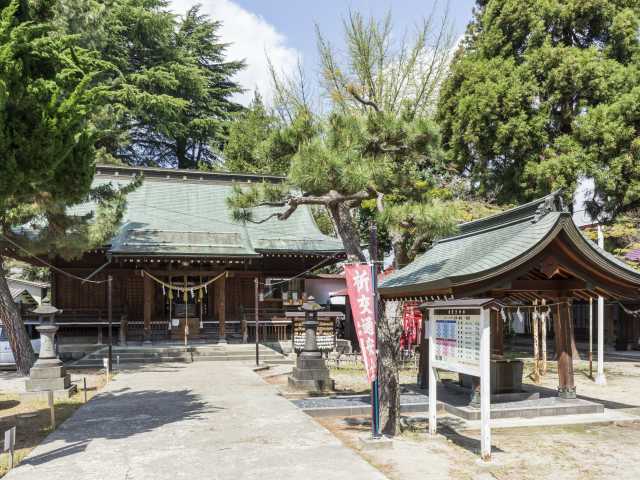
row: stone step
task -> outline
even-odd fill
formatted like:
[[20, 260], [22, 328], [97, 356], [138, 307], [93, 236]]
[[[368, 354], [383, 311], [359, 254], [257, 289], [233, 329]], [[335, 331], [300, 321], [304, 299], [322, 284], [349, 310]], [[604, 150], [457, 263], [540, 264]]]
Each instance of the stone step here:
[[[229, 351], [219, 350], [215, 351], [209, 350], [204, 351], [195, 351], [191, 352], [194, 357], [201, 356], [213, 356], [220, 355], [232, 357], [237, 356], [255, 355], [255, 350], [239, 351]], [[259, 353], [260, 355], [276, 357], [283, 357], [283, 355], [273, 351], [267, 350], [260, 350]]]
[[[145, 358], [138, 358], [132, 357], [123, 362], [122, 359], [119, 363], [121, 367], [125, 365], [164, 363], [186, 363], [191, 362], [191, 359], [186, 357], [157, 358], [153, 359]], [[103, 368], [104, 364], [102, 360], [92, 359], [83, 359], [69, 365], [70, 368]], [[114, 357], [113, 362], [115, 369], [118, 362]]]
[[216, 356], [210, 355], [212, 356], [194, 356], [193, 359], [194, 362], [214, 362], [219, 361], [217, 362], [238, 361], [255, 361], [255, 355], [233, 356], [233, 357], [221, 355], [214, 355]]
[[270, 365], [295, 365], [295, 360], [291, 359], [283, 358], [279, 359], [267, 359], [263, 362]]
[[[143, 351], [113, 351], [113, 356], [120, 356], [121, 359], [136, 357], [152, 358], [167, 357], [178, 357], [186, 355], [201, 356], [222, 355], [231, 357], [238, 356], [243, 356], [255, 354], [255, 350], [251, 349], [235, 351], [236, 350], [214, 349], [195, 349], [188, 351], [155, 352]], [[270, 349], [260, 349], [260, 355], [276, 357], [278, 358], [283, 357], [283, 355]], [[86, 358], [92, 358], [99, 359], [107, 357], [107, 352], [88, 354]]]
[[[190, 353], [186, 352], [122, 352], [114, 351], [112, 353], [113, 357], [119, 356], [121, 359], [132, 358], [148, 358], [171, 357], [179, 357]], [[106, 352], [98, 354], [91, 354], [86, 357], [90, 358], [106, 358], [109, 354]]]

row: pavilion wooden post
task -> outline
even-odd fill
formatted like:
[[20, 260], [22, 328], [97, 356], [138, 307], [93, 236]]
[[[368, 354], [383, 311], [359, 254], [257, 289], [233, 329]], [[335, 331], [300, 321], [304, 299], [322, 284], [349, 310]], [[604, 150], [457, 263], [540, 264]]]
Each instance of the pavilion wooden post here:
[[534, 306], [532, 316], [533, 349], [533, 369], [532, 378], [535, 384], [540, 382], [539, 359], [540, 358], [539, 351], [539, 313], [537, 305], [538, 303], [537, 298], [534, 302]]
[[572, 321], [571, 309], [572, 307], [571, 298], [566, 297], [558, 298], [557, 311], [554, 320], [559, 381], [558, 392], [561, 398], [576, 398], [576, 391], [574, 383], [573, 356], [572, 353], [571, 336], [572, 330], [570, 325]]
[[491, 336], [491, 350], [492, 354], [499, 355], [504, 355], [504, 321], [500, 313], [495, 310], [490, 310], [490, 319], [492, 335]]
[[144, 278], [143, 291], [144, 298], [143, 311], [143, 341], [148, 344], [151, 343], [151, 321], [153, 313], [154, 297], [154, 289], [153, 280], [145, 274]]
[[226, 276], [222, 276], [216, 283], [216, 297], [218, 301], [217, 306], [219, 327], [218, 336], [218, 343], [226, 343], [226, 282]]
[[[542, 376], [546, 375], [547, 371], [547, 326], [548, 308], [543, 311], [541, 309], [540, 320], [540, 326], [541, 334], [540, 338], [541, 342], [541, 367], [540, 372]], [[542, 306], [545, 307], [546, 303], [546, 299], [542, 299]]]
[[424, 309], [422, 312], [422, 333], [420, 341], [420, 354], [418, 374], [418, 383], [420, 388], [428, 388], [429, 381], [428, 377], [429, 367], [429, 346], [428, 333], [429, 323], [427, 317], [428, 310]]

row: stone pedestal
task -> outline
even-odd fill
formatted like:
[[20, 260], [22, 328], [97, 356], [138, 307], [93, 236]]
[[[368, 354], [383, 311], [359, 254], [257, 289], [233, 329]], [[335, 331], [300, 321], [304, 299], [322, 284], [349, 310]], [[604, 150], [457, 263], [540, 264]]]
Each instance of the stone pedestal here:
[[296, 365], [293, 369], [292, 375], [288, 377], [288, 382], [289, 386], [310, 391], [320, 391], [334, 389], [334, 382], [330, 377], [330, 372], [321, 355], [317, 357], [303, 356], [305, 352], [297, 356]]
[[53, 391], [56, 398], [68, 398], [75, 392], [76, 388], [70, 381], [70, 375], [66, 373], [65, 367], [55, 353], [54, 344], [55, 333], [59, 330], [57, 325], [41, 325], [36, 328], [40, 334], [41, 342], [39, 357], [37, 361], [30, 371], [30, 375], [25, 384], [25, 397], [30, 398], [41, 398], [46, 399], [46, 391]]

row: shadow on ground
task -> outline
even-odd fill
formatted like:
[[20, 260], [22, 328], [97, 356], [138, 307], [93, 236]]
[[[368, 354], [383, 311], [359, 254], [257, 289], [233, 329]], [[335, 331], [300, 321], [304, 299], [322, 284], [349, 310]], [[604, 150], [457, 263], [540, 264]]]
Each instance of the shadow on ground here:
[[39, 465], [55, 459], [75, 454], [84, 451], [89, 443], [95, 439], [120, 439], [151, 431], [171, 423], [201, 418], [202, 414], [220, 412], [223, 408], [209, 405], [189, 390], [165, 391], [156, 390], [130, 391], [126, 388], [97, 395], [43, 442], [42, 446], [62, 440], [66, 445], [25, 459], [22, 464]]

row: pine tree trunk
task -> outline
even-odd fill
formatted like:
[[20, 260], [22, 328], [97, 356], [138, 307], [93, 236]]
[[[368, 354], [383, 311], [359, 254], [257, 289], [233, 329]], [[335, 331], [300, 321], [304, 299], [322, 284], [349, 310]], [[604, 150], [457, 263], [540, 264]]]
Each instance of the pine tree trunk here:
[[362, 250], [360, 238], [355, 223], [348, 206], [342, 203], [333, 203], [326, 206], [333, 219], [338, 235], [342, 241], [348, 258], [350, 257], [358, 260], [364, 262], [366, 259]]
[[400, 339], [403, 329], [401, 310], [402, 306], [401, 302], [390, 301], [385, 304], [386, 308], [381, 308], [378, 329], [378, 343], [380, 356], [379, 369], [380, 400], [381, 412], [381, 430], [385, 435], [394, 436], [400, 433], [400, 382], [399, 373], [401, 364]]
[[404, 235], [398, 233], [392, 234], [392, 245], [394, 253], [394, 266], [397, 270], [407, 265], [411, 261], [408, 255], [407, 249], [405, 247], [405, 240]]
[[17, 371], [20, 375], [27, 376], [36, 359], [30, 340], [18, 309], [11, 296], [4, 272], [2, 257], [0, 257], [0, 320], [7, 336], [16, 362]]

